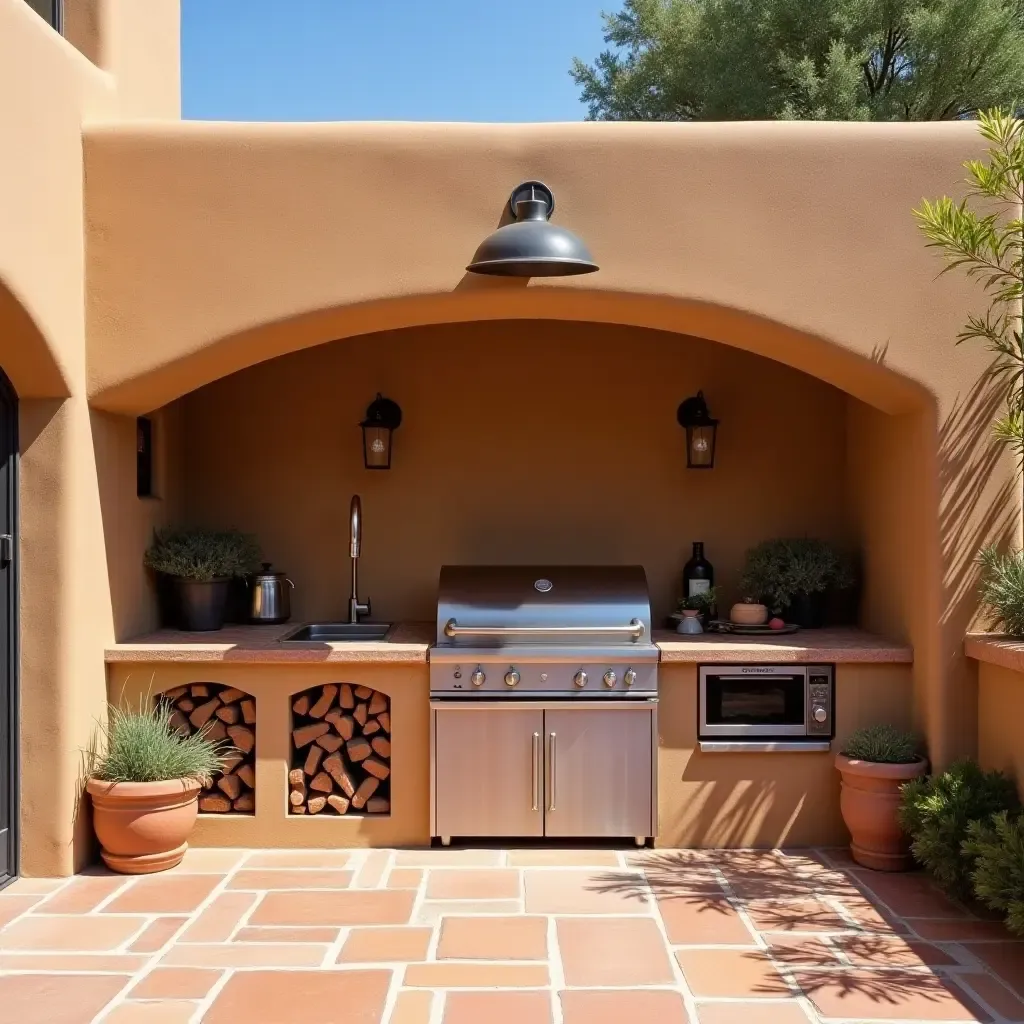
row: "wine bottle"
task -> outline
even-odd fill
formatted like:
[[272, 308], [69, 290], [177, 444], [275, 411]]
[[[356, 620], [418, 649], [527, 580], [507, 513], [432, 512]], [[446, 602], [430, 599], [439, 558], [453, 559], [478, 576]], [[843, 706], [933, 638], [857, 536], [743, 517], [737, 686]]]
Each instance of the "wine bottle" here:
[[692, 556], [685, 565], [683, 571], [683, 590], [684, 598], [694, 597], [710, 590], [714, 584], [714, 570], [710, 562], [704, 558], [704, 542], [693, 542], [693, 552]]

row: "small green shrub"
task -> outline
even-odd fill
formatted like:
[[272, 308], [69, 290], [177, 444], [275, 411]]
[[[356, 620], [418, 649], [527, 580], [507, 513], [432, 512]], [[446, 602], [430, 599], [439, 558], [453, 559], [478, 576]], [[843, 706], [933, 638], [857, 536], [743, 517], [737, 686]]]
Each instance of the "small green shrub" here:
[[987, 907], [1005, 913], [1007, 928], [1015, 934], [1024, 936], [1024, 815], [1011, 815], [1003, 810], [988, 822], [976, 821], [969, 826], [965, 851], [975, 862], [972, 879], [976, 895]]
[[243, 577], [253, 570], [260, 560], [260, 549], [254, 538], [237, 530], [218, 531], [201, 529], [168, 529], [156, 533], [152, 544], [145, 553], [144, 560], [146, 566], [159, 573], [203, 582], [226, 577]]
[[1024, 552], [1004, 553], [991, 545], [980, 552], [978, 559], [981, 566], [980, 597], [993, 625], [1013, 636], [1024, 637]]
[[681, 598], [678, 603], [678, 610], [695, 610], [708, 615], [716, 603], [719, 591], [718, 587], [711, 587], [706, 590]]
[[964, 848], [969, 826], [974, 821], [988, 822], [996, 812], [1017, 809], [1019, 805], [1014, 782], [1002, 772], [984, 771], [976, 762], [966, 759], [955, 763], [940, 774], [910, 781], [903, 787], [900, 814], [901, 825], [912, 840], [912, 851], [916, 860], [925, 867], [946, 891], [960, 899], [971, 896], [971, 874], [975, 867], [974, 861]]
[[841, 752], [852, 759], [876, 763], [895, 764], [913, 763], [920, 758], [918, 739], [911, 733], [900, 730], [890, 724], [879, 724], [860, 729], [851, 734]]
[[743, 593], [755, 596], [777, 614], [788, 606], [796, 595], [823, 592], [831, 588], [844, 589], [852, 585], [853, 577], [848, 560], [827, 542], [809, 538], [767, 540], [748, 551], [740, 583]]
[[101, 750], [91, 756], [90, 774], [97, 779], [113, 782], [152, 782], [185, 779], [206, 779], [223, 769], [225, 759], [232, 749], [225, 741], [213, 742], [207, 738], [208, 726], [190, 735], [179, 733], [171, 724], [172, 709], [166, 701], [161, 700], [150, 710], [141, 701], [138, 709], [109, 705], [107, 721], [99, 727], [102, 735]]

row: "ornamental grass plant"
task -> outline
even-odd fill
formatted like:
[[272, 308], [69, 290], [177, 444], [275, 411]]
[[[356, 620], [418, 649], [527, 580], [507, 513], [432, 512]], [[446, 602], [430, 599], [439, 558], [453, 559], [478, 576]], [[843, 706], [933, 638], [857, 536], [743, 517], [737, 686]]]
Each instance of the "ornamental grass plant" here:
[[888, 724], [878, 724], [859, 729], [849, 736], [841, 752], [850, 759], [882, 764], [912, 764], [920, 759], [920, 745], [915, 735]]
[[982, 550], [977, 558], [981, 567], [980, 594], [982, 603], [992, 625], [1012, 636], [1024, 638], [1024, 552], [1003, 552], [991, 545]]
[[156, 572], [182, 579], [204, 582], [231, 577], [244, 577], [256, 567], [260, 560], [260, 547], [252, 536], [237, 530], [213, 530], [190, 528], [175, 528], [156, 532], [153, 542], [144, 555], [144, 564]]

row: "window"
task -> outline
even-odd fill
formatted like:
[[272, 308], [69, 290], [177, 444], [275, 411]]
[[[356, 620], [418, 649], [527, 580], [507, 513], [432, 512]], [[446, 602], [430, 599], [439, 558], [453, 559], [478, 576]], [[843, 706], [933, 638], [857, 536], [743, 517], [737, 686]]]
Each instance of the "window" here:
[[139, 417], [136, 422], [137, 430], [137, 496], [141, 498], [146, 497], [155, 497], [154, 478], [153, 423], [148, 417]]

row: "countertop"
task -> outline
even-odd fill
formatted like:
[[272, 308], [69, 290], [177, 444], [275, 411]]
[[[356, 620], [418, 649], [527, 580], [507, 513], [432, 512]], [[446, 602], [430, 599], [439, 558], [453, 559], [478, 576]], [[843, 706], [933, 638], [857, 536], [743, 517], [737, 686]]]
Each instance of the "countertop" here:
[[[167, 630], [157, 631], [108, 648], [105, 653], [107, 663], [222, 662], [253, 664], [348, 662], [425, 664], [436, 633], [433, 622], [408, 622], [395, 624], [387, 640], [337, 644], [320, 642], [280, 644], [279, 639], [296, 628], [299, 622], [273, 626], [230, 626], [213, 633], [190, 633]], [[913, 650], [860, 629], [803, 630], [795, 634], [775, 637], [737, 637], [706, 633], [690, 639], [668, 630], [656, 630], [654, 639], [661, 652], [661, 663], [909, 663], [913, 661]]]

